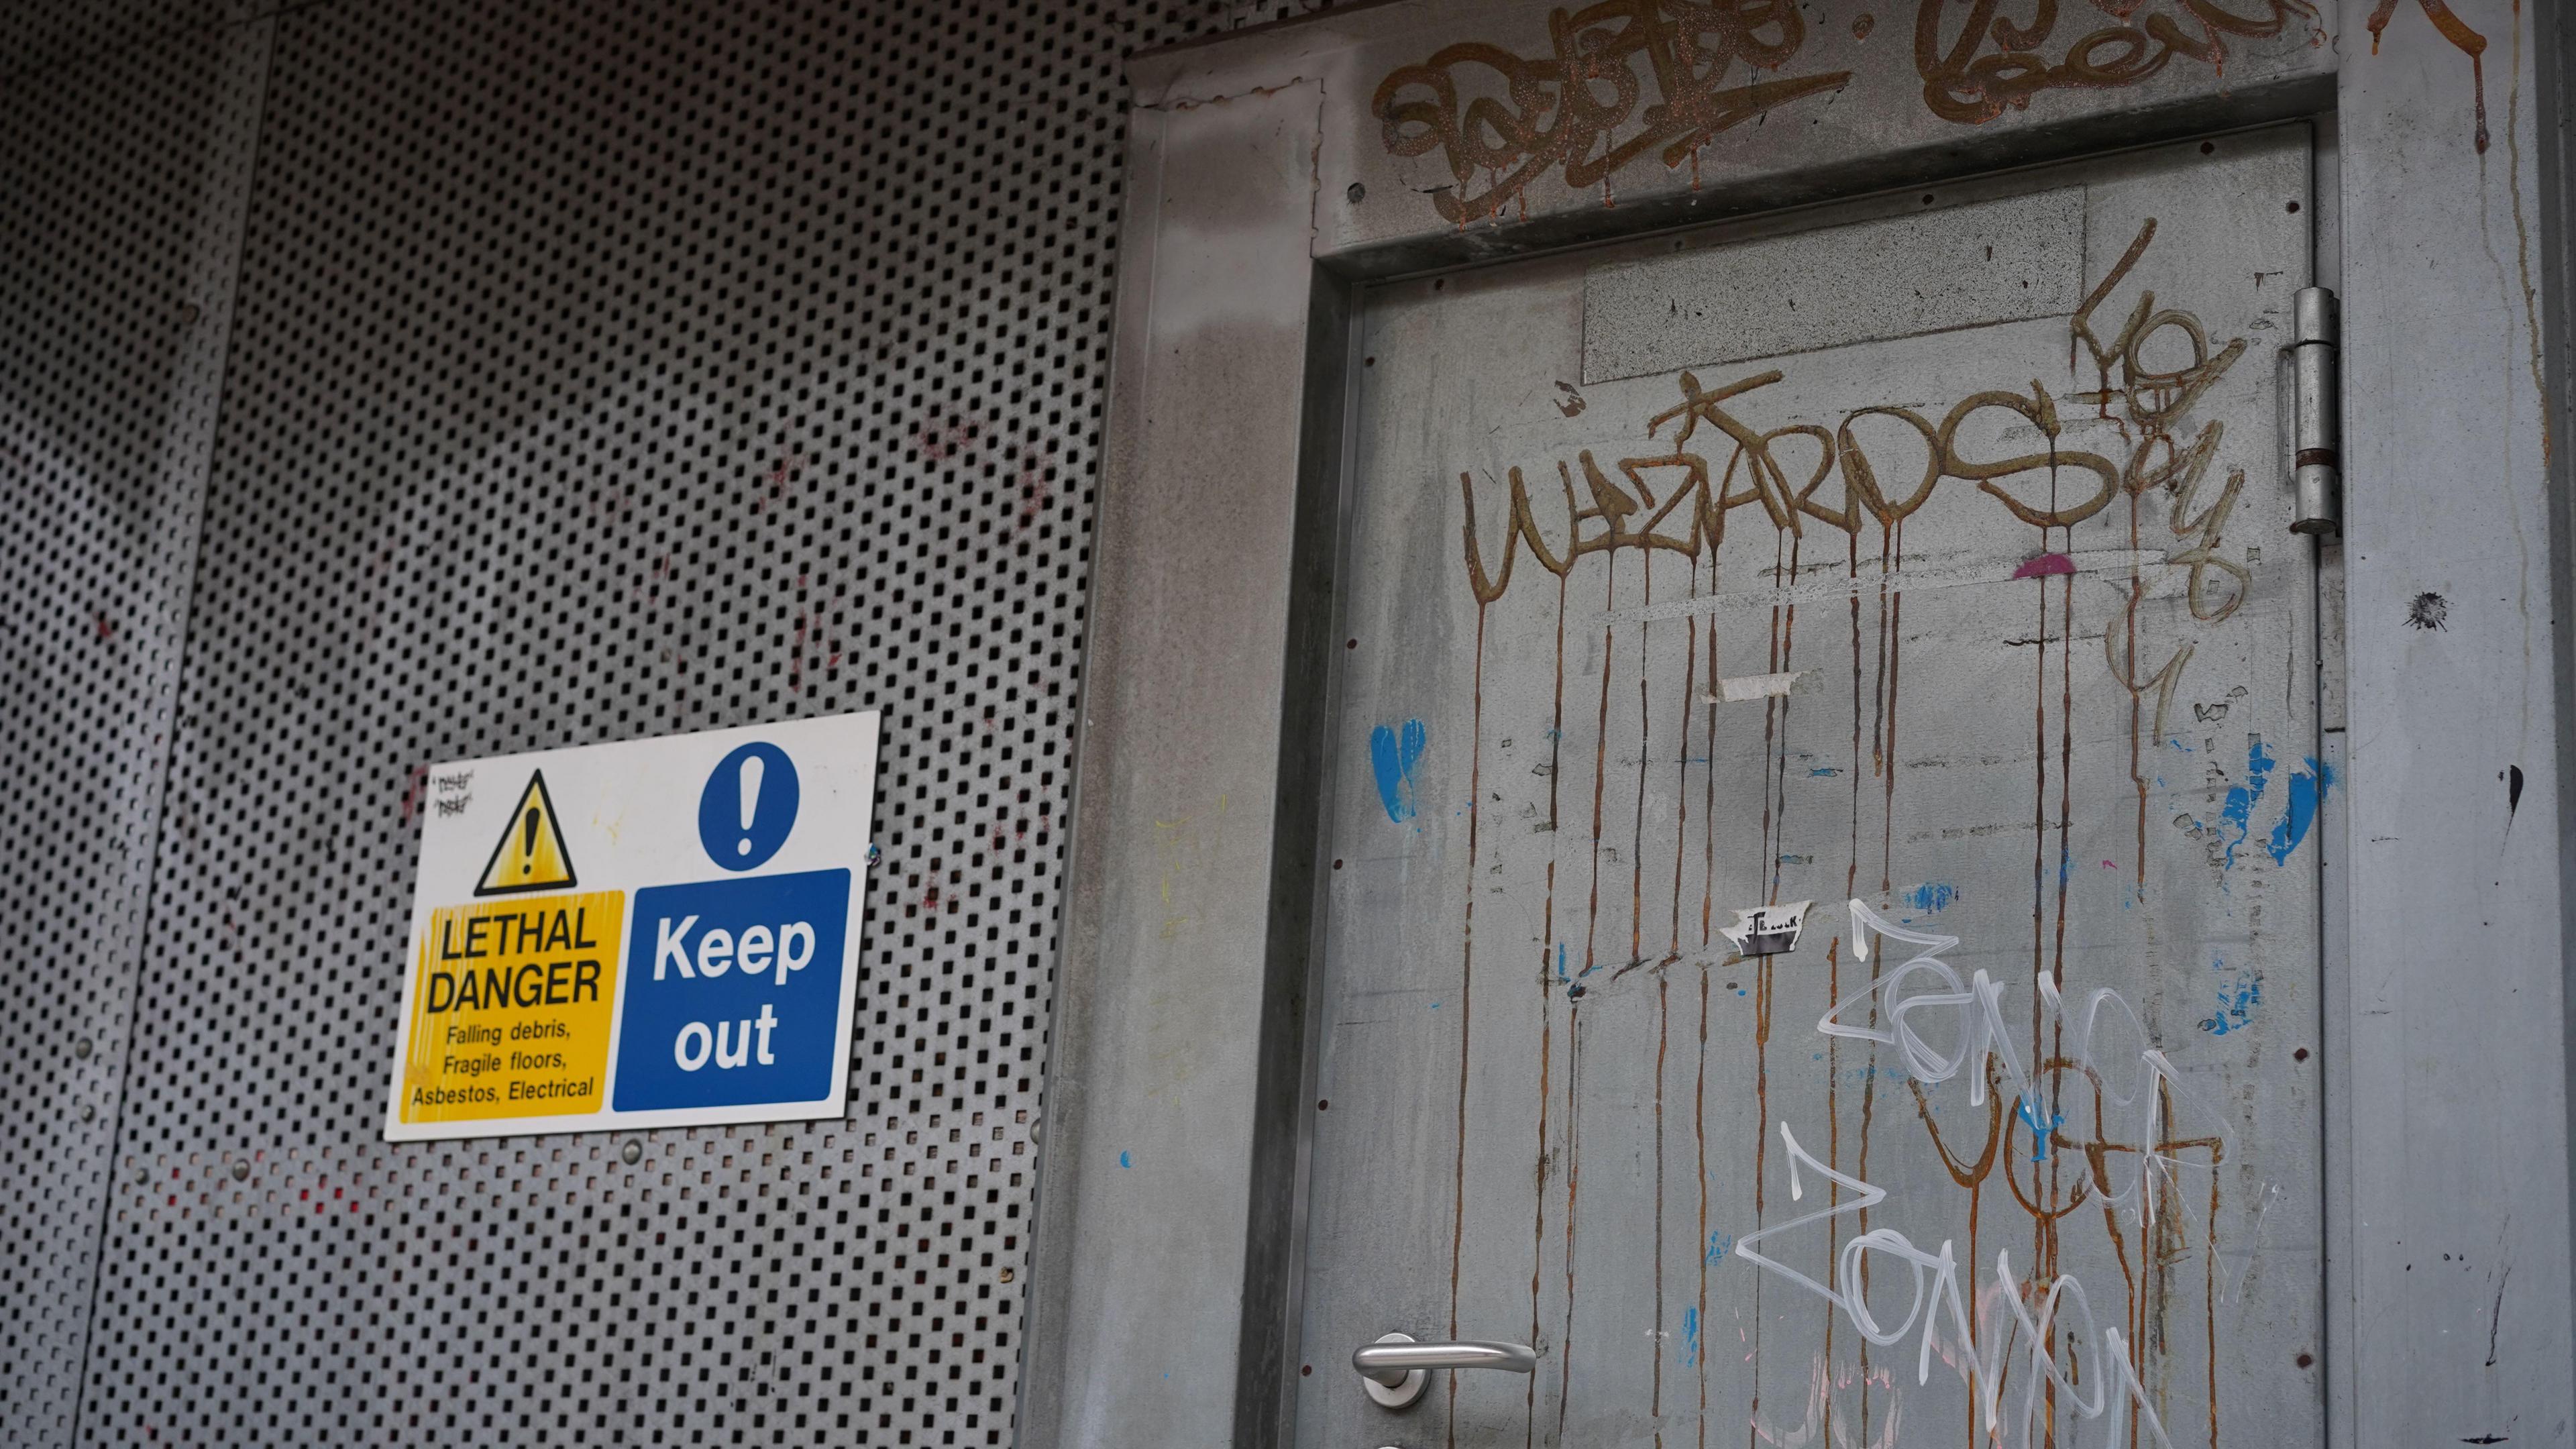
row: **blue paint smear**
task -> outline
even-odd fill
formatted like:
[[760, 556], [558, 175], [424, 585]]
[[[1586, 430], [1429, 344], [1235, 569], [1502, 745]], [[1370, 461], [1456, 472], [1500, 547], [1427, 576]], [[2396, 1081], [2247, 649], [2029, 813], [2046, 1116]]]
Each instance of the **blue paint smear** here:
[[1735, 1240], [1733, 1235], [1712, 1231], [1709, 1237], [1705, 1261], [1711, 1265], [1721, 1262], [1733, 1248]]
[[[2234, 983], [2221, 984], [2216, 993], [2217, 1009], [2213, 1015], [2199, 1023], [2202, 1029], [2214, 1035], [2224, 1035], [2248, 1028], [2253, 1010], [2263, 1004], [2260, 973], [2247, 973], [2240, 970]], [[2213, 960], [2212, 969], [2215, 973], [2224, 969], [2223, 959]]]
[[1129, 1169], [1133, 1166], [1130, 1152], [1122, 1151], [1119, 1155], [1119, 1164], [1122, 1169]]
[[1567, 979], [1566, 969], [1567, 965], [1567, 951], [1565, 943], [1558, 943], [1556, 957], [1556, 973], [1559, 980], [1563, 981]]
[[1927, 882], [1917, 886], [1902, 899], [1915, 910], [1928, 913], [1942, 910], [1959, 896], [1953, 885], [1940, 882]]
[[1685, 1307], [1683, 1314], [1683, 1349], [1682, 1364], [1687, 1367], [1695, 1365], [1699, 1346], [1699, 1319], [1696, 1307]]
[[2063, 1126], [2064, 1120], [2062, 1114], [2052, 1114], [2049, 1122], [2044, 1125], [2038, 1121], [2036, 1107], [2025, 1097], [2017, 1106], [2017, 1113], [2032, 1132], [2035, 1148], [2032, 1160], [2036, 1162], [2047, 1160], [2050, 1140], [2055, 1130]]
[[1412, 774], [1427, 744], [1427, 730], [1419, 719], [1405, 721], [1400, 737], [1395, 729], [1381, 724], [1371, 731], [1371, 757], [1377, 788], [1391, 821], [1400, 823], [1416, 817]]
[[1830, 767], [1817, 767], [1809, 771], [1809, 777], [1837, 777], [1841, 772], [1838, 768]]
[[2283, 817], [2273, 830], [2267, 851], [2278, 865], [2284, 862], [2305, 838], [2313, 824], [2316, 812], [2334, 782], [2333, 770], [2312, 757], [2304, 759], [2304, 767], [2293, 773], [2288, 783], [2288, 805]]
[[2235, 836], [2225, 848], [2223, 869], [2233, 869], [2235, 851], [2249, 833], [2251, 808], [2262, 798], [2277, 760], [2258, 739], [2248, 745], [2247, 784], [2230, 788], [2221, 811], [2223, 819], [2235, 828]]

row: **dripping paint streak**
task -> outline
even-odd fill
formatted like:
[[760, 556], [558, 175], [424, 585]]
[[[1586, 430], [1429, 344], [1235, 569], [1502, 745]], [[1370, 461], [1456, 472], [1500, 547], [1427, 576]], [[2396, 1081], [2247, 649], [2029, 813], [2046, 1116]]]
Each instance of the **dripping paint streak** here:
[[[1565, 1419], [1570, 1400], [1575, 1353], [1573, 1330], [1576, 1296], [1576, 1249], [1579, 1221], [1582, 1011], [1578, 985], [1569, 989], [1569, 1043], [1566, 1166], [1565, 1282], [1566, 1296], [1564, 1328], [1560, 1338], [1563, 1385], [1557, 1409], [1557, 1440], [1563, 1442]], [[1585, 969], [1587, 976], [1597, 964], [1597, 933], [1600, 893], [1600, 844], [1604, 819], [1607, 755], [1607, 722], [1615, 646], [1614, 630], [1605, 624], [1600, 657], [1601, 679], [1596, 727], [1594, 796], [1589, 837], [1591, 872], [1587, 906]], [[1605, 571], [1605, 611], [1615, 602], [1616, 556]]]
[[[1704, 964], [1700, 974], [1700, 1010], [1694, 1098], [1695, 1161], [1699, 1212], [1695, 1245], [1708, 1241], [1708, 1160], [1705, 1115], [1709, 1001], [1708, 973]], [[1715, 785], [1718, 755], [1716, 704], [1706, 705], [1705, 749], [1709, 764], [1704, 783], [1703, 840], [1704, 882], [1699, 950], [1705, 952], [1710, 944], [1714, 893], [1715, 822]], [[1698, 1366], [1699, 1417], [1697, 1449], [1707, 1449], [1707, 1360], [1704, 1354]], [[1704, 1325], [1707, 1313], [1708, 1265], [1706, 1252], [1694, 1251], [1699, 1261], [1698, 1308]], [[1717, 633], [1713, 618], [1706, 643], [1710, 679], [1718, 678]], [[1709, 587], [1712, 594], [1717, 588], [1717, 562], [1711, 554]], [[1697, 692], [1685, 689], [1685, 708]]]
[[[1555, 668], [1553, 713], [1550, 731], [1549, 820], [1550, 853], [1547, 863], [1540, 952], [1541, 1015], [1542, 1031], [1536, 1154], [1533, 1176], [1535, 1186], [1530, 1331], [1532, 1344], [1539, 1343], [1547, 1186], [1549, 1109], [1552, 1095], [1553, 978], [1547, 961], [1555, 939], [1553, 924], [1556, 888], [1557, 854], [1561, 849], [1559, 801], [1565, 688], [1564, 620], [1566, 609], [1566, 579], [1560, 575], [1555, 630]], [[1525, 1390], [1525, 1449], [1535, 1449], [1537, 1373], [1531, 1374]]]
[[[1474, 950], [1473, 937], [1480, 825], [1482, 677], [1488, 605], [1479, 602], [1471, 718], [1471, 768], [1468, 812], [1469, 850], [1462, 932], [1462, 978], [1459, 990], [1460, 1031], [1453, 1194], [1452, 1251], [1450, 1269], [1449, 1333], [1454, 1342], [1458, 1334], [1458, 1310], [1463, 1250], [1464, 1173], [1467, 1139], [1467, 1113], [1473, 1018]], [[1449, 1375], [1448, 1443], [1454, 1449], [1456, 1376]]]
[[[1883, 900], [1892, 886], [1893, 798], [1897, 765], [1892, 753], [1895, 728], [1894, 688], [1900, 643], [1894, 625], [1901, 602], [1901, 590], [1889, 588], [1888, 577], [1901, 553], [1901, 521], [1894, 537], [1882, 530], [1879, 562], [1877, 676], [1873, 682], [1874, 769], [1882, 777], [1882, 874], [1879, 892]], [[1860, 1114], [1857, 1175], [1870, 1181], [1870, 1152], [1877, 1074], [1874, 1070], [1864, 1079]], [[1872, 1408], [1871, 1383], [1863, 1375], [1861, 1441], [1868, 1442]], [[1885, 954], [1883, 950], [1870, 952], [1871, 982], [1878, 982]], [[1875, 1030], [1879, 1019], [1878, 994], [1871, 992], [1869, 1025]], [[1857, 1213], [1856, 1231], [1864, 1235], [1870, 1231], [1867, 1207]], [[1861, 1290], [1866, 1298], [1870, 1276], [1866, 1255], [1861, 1265]], [[1867, 1346], [1863, 1346], [1863, 1364], [1867, 1364]]]
[[[1633, 818], [1631, 860], [1632, 889], [1630, 962], [1642, 961], [1642, 882], [1644, 862], [1643, 831], [1647, 776], [1651, 754], [1651, 711], [1647, 685], [1652, 669], [1647, 647], [1652, 623], [1641, 621], [1639, 628], [1639, 736], [1637, 799]], [[1656, 1018], [1658, 1039], [1653, 1110], [1656, 1182], [1654, 1218], [1654, 1262], [1653, 1321], [1659, 1330], [1664, 1322], [1664, 1208], [1663, 1185], [1664, 1145], [1664, 1069], [1668, 1040], [1668, 976], [1659, 969]], [[1664, 1355], [1660, 1350], [1652, 1355], [1649, 1414], [1657, 1421], [1656, 1449], [1664, 1449], [1660, 1421]], [[1652, 605], [1652, 552], [1648, 552], [1642, 570], [1644, 603]]]
[[[1698, 1215], [1695, 1246], [1709, 1241], [1705, 1114], [1709, 987], [1706, 969], [1700, 971], [1700, 1006], [1697, 1061], [1694, 1089], [1694, 1133], [1697, 1157]], [[1707, 1418], [1707, 1368], [1704, 1354], [1698, 1365], [1699, 1446], [1705, 1449]], [[1698, 1262], [1697, 1312], [1702, 1323], [1707, 1320], [1708, 1254], [1704, 1251], [1694, 1251]]]

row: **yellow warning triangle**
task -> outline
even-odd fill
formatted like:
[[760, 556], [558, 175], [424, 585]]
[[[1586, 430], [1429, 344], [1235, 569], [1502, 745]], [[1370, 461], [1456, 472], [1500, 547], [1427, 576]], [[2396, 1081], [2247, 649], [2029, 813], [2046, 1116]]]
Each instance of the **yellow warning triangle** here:
[[576, 878], [542, 774], [534, 771], [473, 893], [484, 896], [575, 886]]

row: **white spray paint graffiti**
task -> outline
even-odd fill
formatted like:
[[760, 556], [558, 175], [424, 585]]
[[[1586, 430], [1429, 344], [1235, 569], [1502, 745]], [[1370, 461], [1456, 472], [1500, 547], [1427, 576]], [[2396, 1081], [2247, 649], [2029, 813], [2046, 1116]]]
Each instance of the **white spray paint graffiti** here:
[[[1960, 944], [1958, 937], [1898, 927], [1857, 899], [1850, 901], [1855, 959], [1866, 961], [1871, 934], [1925, 949], [1829, 1009], [1817, 1024], [1821, 1034], [1896, 1046], [1910, 1075], [1930, 1086], [1967, 1073], [1970, 1104], [1983, 1104], [1991, 1058], [2015, 1089], [2021, 1119], [2037, 1132], [2054, 1119], [2043, 1114], [2036, 1078], [2022, 1066], [2000, 1006], [2004, 987], [1979, 968], [1966, 983], [1940, 955]], [[2189, 1101], [2170, 1058], [2148, 1043], [2142, 1020], [2116, 990], [2102, 986], [2083, 996], [2080, 1010], [2070, 1015], [2050, 975], [2034, 978], [2047, 1018], [2063, 1032], [2064, 1058], [2101, 1090], [2107, 1116], [2119, 1113], [2131, 1118], [2131, 1139], [2139, 1143], [2137, 1172], [2122, 1185], [2113, 1184], [2109, 1153], [2094, 1163], [2090, 1187], [2112, 1203], [2152, 1222], [2155, 1195], [2144, 1190], [2149, 1172], [2163, 1173], [2168, 1184], [2181, 1160], [2156, 1153], [2166, 1094]], [[2130, 1049], [2114, 1053], [2128, 1078], [2124, 1092], [2104, 1072], [2095, 1037], [2106, 1009], [2114, 1009], [2135, 1040]], [[1915, 1012], [1955, 1010], [1957, 1049], [1945, 1055], [1925, 1040], [1908, 1020]], [[1840, 1019], [1873, 997], [1880, 998], [1887, 1027], [1879, 1030]], [[1946, 988], [1902, 995], [1903, 984], [1919, 974]]]
[[[2128, 1416], [2108, 1413], [2125, 1398], [2159, 1449], [2172, 1448], [2137, 1373], [2123, 1332], [2098, 1325], [2085, 1288], [2073, 1275], [2060, 1275], [2042, 1292], [2020, 1293], [2008, 1250], [1998, 1250], [1988, 1291], [1980, 1296], [1982, 1335], [1963, 1304], [1952, 1240], [1928, 1253], [1898, 1229], [1883, 1227], [1857, 1234], [1840, 1247], [1829, 1286], [1762, 1252], [1764, 1240], [1885, 1203], [1887, 1191], [1837, 1170], [1804, 1151], [1785, 1120], [1778, 1128], [1788, 1155], [1791, 1198], [1803, 1200], [1802, 1172], [1817, 1172], [1850, 1194], [1842, 1202], [1742, 1236], [1734, 1251], [1748, 1262], [1828, 1301], [1871, 1344], [1887, 1348], [1918, 1332], [1917, 1383], [1927, 1383], [1935, 1351], [1969, 1383], [1989, 1436], [2000, 1435], [2002, 1389], [2017, 1329], [2024, 1387], [2020, 1413], [2023, 1444], [2034, 1443], [2043, 1387], [2084, 1421], [2109, 1420], [2107, 1445], [2119, 1449]], [[1898, 927], [1853, 899], [1854, 954], [1866, 960], [1869, 934], [1923, 948], [1902, 964], [1831, 1008], [1817, 1023], [1820, 1033], [1894, 1046], [1915, 1078], [1931, 1086], [1967, 1073], [1971, 1103], [1983, 1103], [1990, 1071], [2016, 1092], [2024, 1122], [2043, 1132], [2039, 1086], [2016, 1053], [2000, 1003], [2005, 988], [1980, 969], [1965, 980], [1940, 955], [1960, 944], [1956, 937]], [[2157, 1152], [2167, 1095], [2186, 1101], [2172, 1061], [2148, 1043], [2142, 1019], [2114, 989], [2096, 988], [2072, 1013], [2047, 974], [2034, 981], [2045, 1013], [2066, 1046], [2059, 1063], [2084, 1074], [2100, 1089], [2106, 1108], [2135, 1122], [2140, 1167], [2123, 1186], [2108, 1181], [2109, 1152], [2092, 1154], [2090, 1189], [2152, 1221], [2157, 1194], [2147, 1189], [2149, 1171], [2161, 1172], [2169, 1185], [2181, 1159]], [[1872, 1310], [1861, 1288], [1871, 1254], [1906, 1265], [1912, 1274], [1912, 1294], [1903, 1318], [1890, 1326]], [[2113, 1009], [2132, 1037], [2111, 1052], [2128, 1073], [2127, 1092], [2104, 1079], [2095, 1035]], [[1944, 1053], [1925, 1040], [1908, 1018], [1925, 1011], [1954, 1012], [1956, 1050]], [[1842, 1018], [1876, 996], [1886, 1028], [1855, 1026]], [[2049, 1350], [2059, 1335], [2081, 1348], [2071, 1374]], [[1909, 980], [1931, 988], [1904, 995]]]
[[[1826, 1299], [1871, 1343], [1884, 1348], [1898, 1343], [1921, 1322], [1917, 1384], [1927, 1383], [1936, 1342], [1935, 1320], [1946, 1310], [1950, 1320], [1945, 1358], [1957, 1363], [1977, 1396], [1983, 1425], [1990, 1436], [1998, 1433], [2002, 1382], [2011, 1347], [2002, 1315], [1989, 1315], [1986, 1333], [1977, 1335], [1962, 1305], [1952, 1240], [1944, 1240], [1937, 1253], [1926, 1253], [1897, 1229], [1877, 1228], [1847, 1240], [1837, 1258], [1835, 1290], [1768, 1256], [1754, 1246], [1761, 1240], [1834, 1217], [1866, 1210], [1886, 1200], [1885, 1191], [1833, 1169], [1804, 1151], [1785, 1121], [1779, 1129], [1789, 1156], [1792, 1199], [1803, 1200], [1802, 1165], [1858, 1195], [1849, 1201], [1746, 1235], [1737, 1246], [1739, 1256]], [[2071, 1275], [2060, 1275], [2040, 1298], [2037, 1313], [2008, 1287], [2016, 1281], [2008, 1250], [1998, 1250], [1994, 1271], [1998, 1295], [2020, 1330], [2024, 1375], [2022, 1434], [2025, 1447], [2035, 1442], [2042, 1381], [2054, 1386], [2079, 1417], [2099, 1421], [2114, 1404], [2113, 1382], [2140, 1412], [2140, 1421], [2160, 1449], [2173, 1449], [2130, 1361], [2128, 1345], [2120, 1329], [2099, 1327], [2082, 1284]], [[1904, 1262], [1913, 1273], [1913, 1291], [1905, 1317], [1890, 1329], [1869, 1308], [1861, 1289], [1863, 1266], [1872, 1252]], [[2070, 1341], [2085, 1346], [2075, 1375], [2068, 1375], [2048, 1349], [2053, 1333], [2071, 1326]], [[2119, 1449], [2125, 1420], [2110, 1414], [2108, 1449]], [[2089, 1402], [2078, 1390], [2079, 1382], [2095, 1386]]]

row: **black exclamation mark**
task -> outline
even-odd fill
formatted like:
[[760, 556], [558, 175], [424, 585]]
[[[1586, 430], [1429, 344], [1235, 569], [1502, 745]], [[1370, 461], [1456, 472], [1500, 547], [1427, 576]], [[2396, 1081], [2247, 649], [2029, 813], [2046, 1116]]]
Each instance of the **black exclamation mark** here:
[[522, 859], [522, 874], [533, 874], [533, 857], [540, 820], [540, 811], [532, 806], [524, 814], [522, 825], [523, 840]]

